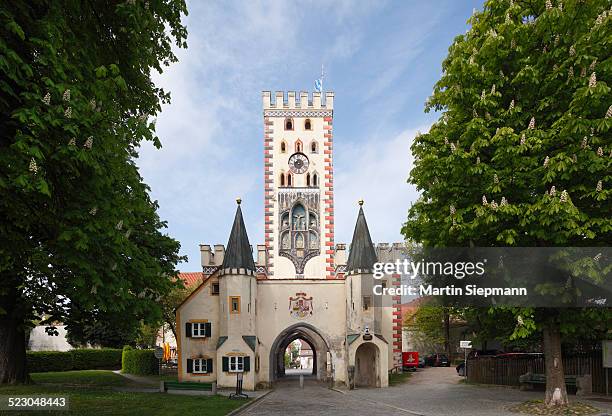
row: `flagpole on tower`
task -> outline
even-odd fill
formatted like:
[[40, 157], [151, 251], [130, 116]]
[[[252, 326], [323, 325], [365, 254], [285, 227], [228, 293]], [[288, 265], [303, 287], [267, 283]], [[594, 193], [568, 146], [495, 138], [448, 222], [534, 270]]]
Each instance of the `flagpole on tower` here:
[[323, 94], [324, 86], [324, 66], [322, 63], [321, 68], [321, 94]]

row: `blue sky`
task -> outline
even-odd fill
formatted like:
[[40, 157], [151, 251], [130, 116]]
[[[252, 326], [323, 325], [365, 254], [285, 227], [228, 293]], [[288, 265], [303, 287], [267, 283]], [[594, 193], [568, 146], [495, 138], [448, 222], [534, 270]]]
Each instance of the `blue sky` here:
[[437, 115], [424, 113], [424, 104], [441, 72], [441, 64], [454, 37], [468, 29], [466, 21], [480, 2], [468, 1], [342, 1], [265, 1], [193, 1], [188, 3], [189, 15], [184, 20], [189, 32], [188, 49], [176, 51], [180, 61], [153, 79], [156, 83], [172, 93], [172, 101], [157, 118], [157, 131], [164, 147], [157, 151], [150, 144], [143, 145], [138, 163], [145, 180], [152, 188], [152, 197], [160, 202], [160, 216], [169, 223], [168, 233], [181, 242], [181, 253], [188, 255], [189, 261], [178, 266], [181, 271], [200, 271], [199, 244], [226, 244], [235, 209], [235, 197], [240, 196], [251, 244], [263, 243], [263, 125], [261, 99], [261, 90], [310, 91], [323, 63], [326, 71], [324, 88], [335, 92], [334, 132], [335, 205], [336, 242], [350, 242], [357, 212], [357, 199], [362, 198], [372, 237], [375, 242], [402, 241], [400, 229], [410, 205], [419, 195], [406, 181], [412, 165], [410, 146], [416, 131], [426, 131]]

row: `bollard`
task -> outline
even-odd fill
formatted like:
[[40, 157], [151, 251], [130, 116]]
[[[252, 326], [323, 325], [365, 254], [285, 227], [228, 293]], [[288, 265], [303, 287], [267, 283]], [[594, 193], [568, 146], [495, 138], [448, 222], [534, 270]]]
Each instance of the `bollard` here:
[[161, 393], [165, 393], [165, 383], [164, 381], [160, 381], [160, 391]]
[[303, 390], [304, 384], [304, 378], [302, 374], [300, 374], [299, 383], [300, 381], [300, 388], [302, 388]]
[[213, 381], [212, 384], [212, 393], [213, 395], [217, 394], [217, 386], [216, 381]]

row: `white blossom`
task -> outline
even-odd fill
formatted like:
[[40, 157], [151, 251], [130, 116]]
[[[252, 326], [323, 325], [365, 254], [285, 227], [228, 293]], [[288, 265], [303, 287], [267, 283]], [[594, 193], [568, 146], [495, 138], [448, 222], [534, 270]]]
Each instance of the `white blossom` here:
[[528, 129], [534, 129], [535, 127], [535, 119], [533, 116], [530, 120], [528, 127]]
[[598, 253], [593, 259], [597, 262], [601, 259], [602, 255], [602, 253]]
[[481, 161], [479, 156], [478, 158], [477, 156], [476, 163], [479, 164], [480, 164]]
[[598, 147], [597, 151], [597, 155], [601, 157], [603, 156], [603, 149], [602, 147]]
[[493, 180], [495, 184], [498, 184], [499, 183], [499, 179], [497, 174], [494, 174], [494, 176]]
[[474, 118], [478, 118], [479, 117], [477, 112], [476, 109], [473, 109], [473, 116]]
[[597, 58], [595, 58], [590, 65], [589, 68], [590, 71], [594, 71], [596, 66], [597, 60]]
[[484, 100], [485, 98], [485, 90], [483, 89], [481, 93], [481, 100]]
[[482, 200], [482, 202], [483, 206], [487, 206], [488, 204], [487, 199], [485, 195], [483, 195]]
[[560, 40], [560, 36], [558, 33], [555, 37], [554, 41], [554, 45], [557, 46]]
[[69, 107], [65, 110], [64, 115], [67, 118], [71, 118], [72, 116], [72, 111], [71, 107]]
[[93, 144], [93, 138], [91, 135], [90, 138], [89, 136], [84, 144], [84, 147], [88, 149], [91, 149]]
[[454, 206], [455, 205], [450, 205], [450, 214], [453, 215], [455, 214], [456, 210]]
[[585, 136], [582, 141], [581, 147], [584, 149], [586, 149], [588, 146], [588, 142], [587, 144], [588, 140], [586, 136]]
[[31, 158], [31, 160], [29, 164], [29, 171], [36, 174], [38, 171], [38, 167], [36, 162], [34, 158]]
[[94, 207], [89, 211], [90, 215], [95, 216], [97, 212], [98, 208], [97, 210], [97, 207]]
[[453, 226], [456, 226], [457, 224], [455, 217], [454, 219], [453, 217], [452, 222]]
[[63, 94], [63, 100], [67, 102], [71, 101], [70, 100], [70, 89], [67, 89]]
[[510, 23], [511, 21], [510, 13], [506, 13], [505, 18], [505, 23]]
[[577, 155], [575, 154], [573, 154], [572, 157], [573, 162], [576, 163], [577, 161]]
[[560, 201], [565, 203], [566, 202], [568, 201], [568, 194], [566, 190], [563, 190], [560, 197]]
[[524, 132], [521, 136], [520, 143], [520, 145], [525, 145], [526, 141], [525, 133]]
[[447, 136], [446, 138], [445, 136], [444, 141], [445, 145], [448, 145], [449, 143]]
[[605, 118], [609, 118], [612, 117], [612, 105], [610, 105], [606, 113]]
[[547, 167], [549, 163], [549, 156], [546, 156], [543, 164], [544, 167]]
[[75, 146], [76, 144], [76, 138], [72, 137], [74, 138], [70, 139], [69, 144], [69, 146]]
[[502, 197], [500, 204], [501, 207], [506, 206], [508, 204], [506, 198], [504, 197]]
[[496, 91], [496, 86], [494, 83], [491, 88], [491, 94], [494, 94]]
[[493, 210], [497, 210], [498, 206], [498, 205], [495, 200], [493, 200], [490, 205], [490, 206]]
[[553, 7], [551, 0], [546, 0], [545, 6], [546, 4], [546, 10], [551, 10]]
[[128, 238], [130, 237], [132, 231], [130, 230], [132, 229], [128, 229], [125, 234], [125, 237]]
[[568, 71], [568, 79], [570, 79], [574, 77], [574, 67], [572, 66], [571, 65]]
[[554, 72], [558, 71], [558, 65], [555, 63], [553, 66], [553, 71], [556, 71]]
[[592, 73], [589, 80], [589, 87], [595, 87], [597, 85], [597, 81], [596, 74], [597, 73], [593, 72]]
[[450, 142], [452, 143], [450, 143], [451, 151], [454, 152], [457, 150], [457, 145], [456, 147], [455, 143]]
[[561, 12], [563, 11], [563, 3], [561, 2], [560, 1], [558, 7]]
[[92, 98], [89, 103], [90, 106], [92, 110], [95, 110], [96, 106], [96, 100]]
[[490, 29], [489, 31], [489, 35], [494, 38], [498, 37], [497, 36], [497, 32], [493, 29]]
[[599, 192], [603, 191], [602, 190], [602, 182], [600, 179], [597, 183], [596, 187], [596, 191]]
[[516, 49], [516, 40], [513, 38], [512, 37], [510, 45], [511, 49]]
[[117, 223], [116, 228], [117, 230], [121, 230], [123, 226], [123, 220], [121, 220]]
[[544, 45], [542, 51], [543, 54], [547, 53], [547, 47], [548, 46]]
[[139, 119], [141, 122], [145, 122], [147, 120], [148, 116], [146, 114], [142, 114], [139, 117]]
[[518, 315], [520, 316], [517, 316], [517, 320], [518, 324], [522, 326], [524, 325], [524, 321], [522, 317], [523, 316]]
[[575, 46], [573, 45], [571, 45], [569, 50], [569, 54], [571, 57], [575, 56], [576, 52]]
[[549, 194], [552, 198], [553, 197], [556, 195], [556, 187], [553, 185], [550, 190]]
[[515, 104], [515, 100], [514, 99], [510, 102], [509, 109], [510, 110], [514, 109]]
[[474, 56], [470, 56], [469, 61], [468, 61], [470, 65], [473, 65], [475, 63], [474, 60]]

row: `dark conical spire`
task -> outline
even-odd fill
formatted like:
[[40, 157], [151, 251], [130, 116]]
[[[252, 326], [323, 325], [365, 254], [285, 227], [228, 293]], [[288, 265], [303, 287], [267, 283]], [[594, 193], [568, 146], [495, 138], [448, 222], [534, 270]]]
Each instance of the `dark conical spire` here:
[[240, 206], [241, 200], [237, 198], [237, 208], [234, 221], [226, 249], [222, 266], [222, 269], [230, 268], [234, 268], [238, 269], [242, 268], [246, 270], [255, 271], [255, 267], [252, 255], [251, 248], [249, 241]]
[[347, 264], [347, 270], [348, 272], [360, 269], [365, 270], [371, 270], [377, 261], [377, 258], [374, 246], [372, 242], [368, 227], [362, 207], [364, 201], [360, 200], [359, 203], [360, 207], [349, 253], [349, 258]]

